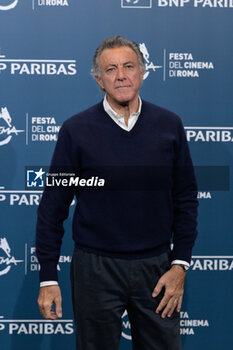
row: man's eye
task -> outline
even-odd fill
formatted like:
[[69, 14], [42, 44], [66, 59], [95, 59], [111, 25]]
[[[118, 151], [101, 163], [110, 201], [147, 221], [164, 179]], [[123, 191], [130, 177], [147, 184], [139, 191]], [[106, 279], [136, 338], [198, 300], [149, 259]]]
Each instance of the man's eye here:
[[127, 65], [126, 68], [128, 69], [132, 69], [134, 67], [131, 65]]
[[111, 72], [114, 71], [114, 67], [110, 68], [109, 69], [108, 67], [107, 72]]

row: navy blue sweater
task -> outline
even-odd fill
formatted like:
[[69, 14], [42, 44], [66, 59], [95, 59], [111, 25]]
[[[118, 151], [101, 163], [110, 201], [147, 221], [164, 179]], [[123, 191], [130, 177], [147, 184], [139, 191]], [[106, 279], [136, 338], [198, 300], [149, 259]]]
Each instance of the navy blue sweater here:
[[52, 160], [52, 165], [64, 171], [75, 172], [82, 178], [89, 178], [94, 175], [105, 179], [105, 186], [93, 189], [78, 186], [69, 190], [56, 188], [52, 189], [45, 188], [38, 210], [36, 246], [37, 254], [41, 266], [40, 275], [40, 281], [57, 280], [57, 266], [63, 234], [63, 221], [68, 217], [69, 207], [74, 195], [78, 198], [73, 219], [73, 238], [76, 246], [83, 250], [106, 256], [128, 259], [149, 257], [160, 254], [168, 250], [172, 238], [174, 247], [171, 258], [183, 260], [190, 262], [192, 248], [196, 237], [197, 193], [196, 183], [189, 151], [183, 127], [180, 118], [172, 112], [143, 101], [141, 113], [133, 129], [128, 132], [119, 127], [104, 111], [102, 102], [76, 115], [65, 121], [60, 131]]

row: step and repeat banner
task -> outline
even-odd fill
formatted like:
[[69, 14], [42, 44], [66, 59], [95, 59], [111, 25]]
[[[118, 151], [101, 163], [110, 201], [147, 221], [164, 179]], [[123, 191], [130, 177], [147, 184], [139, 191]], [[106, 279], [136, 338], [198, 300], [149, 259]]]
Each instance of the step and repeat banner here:
[[[141, 91], [141, 98], [176, 112], [182, 119], [196, 170], [199, 186], [199, 235], [193, 251], [192, 265], [187, 275], [185, 294], [181, 313], [180, 330], [184, 350], [216, 350], [229, 349], [233, 347], [232, 329], [233, 247], [232, 242], [233, 224], [233, 191], [232, 187], [233, 153], [232, 80], [233, 27], [232, 22], [232, 0], [67, 0], [0, 0], [0, 350], [7, 350], [59, 350], [76, 348], [69, 281], [69, 269], [73, 247], [71, 236], [71, 224], [75, 201], [71, 205], [69, 217], [65, 223], [66, 232], [58, 267], [60, 283], [63, 295], [63, 318], [55, 322], [42, 320], [37, 305], [39, 265], [35, 253], [35, 232], [36, 212], [43, 189], [42, 168], [49, 165], [59, 129], [65, 119], [101, 100], [103, 96], [90, 74], [92, 59], [95, 49], [104, 38], [119, 34], [138, 43], [146, 63], [146, 71]], [[130, 324], [126, 312], [122, 316], [121, 350], [131, 350]]]

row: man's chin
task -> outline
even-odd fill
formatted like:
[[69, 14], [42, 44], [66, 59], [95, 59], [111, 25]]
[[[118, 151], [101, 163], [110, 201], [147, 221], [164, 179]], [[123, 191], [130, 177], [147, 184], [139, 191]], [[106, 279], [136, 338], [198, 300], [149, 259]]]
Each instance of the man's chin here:
[[131, 101], [133, 100], [132, 96], [122, 95], [123, 96], [119, 96], [116, 100], [118, 103], [119, 104], [122, 106], [128, 106]]
[[135, 97], [130, 94], [121, 94], [120, 96], [120, 94], [117, 96], [110, 96], [112, 97], [107, 100], [111, 101], [111, 100], [118, 105], [123, 107], [127, 107], [130, 103], [134, 101]]
[[119, 96], [121, 97], [115, 98], [112, 100], [119, 105], [124, 106], [128, 106], [131, 100], [131, 99], [124, 96]]

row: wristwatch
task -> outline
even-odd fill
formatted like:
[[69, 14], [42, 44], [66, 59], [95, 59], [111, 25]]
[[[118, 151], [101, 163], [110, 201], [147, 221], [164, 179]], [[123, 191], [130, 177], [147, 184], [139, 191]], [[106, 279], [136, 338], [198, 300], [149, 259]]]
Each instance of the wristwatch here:
[[190, 269], [189, 268], [187, 265], [179, 263], [180, 264], [176, 264], [176, 263], [171, 266], [174, 266], [176, 265], [182, 267], [186, 272]]

